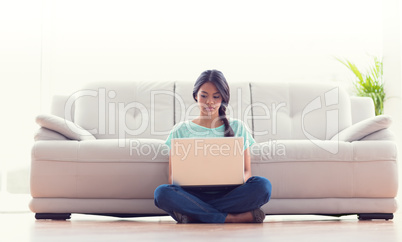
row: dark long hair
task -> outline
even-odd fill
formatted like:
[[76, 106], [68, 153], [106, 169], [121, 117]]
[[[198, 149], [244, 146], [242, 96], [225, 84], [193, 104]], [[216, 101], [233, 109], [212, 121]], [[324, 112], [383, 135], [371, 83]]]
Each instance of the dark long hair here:
[[223, 122], [225, 126], [225, 130], [224, 135], [226, 137], [234, 137], [234, 132], [230, 125], [228, 120], [226, 116], [226, 108], [229, 102], [230, 98], [230, 89], [228, 84], [222, 72], [215, 70], [208, 70], [201, 73], [194, 85], [193, 92], [193, 97], [195, 101], [197, 101], [196, 97], [199, 90], [202, 85], [207, 82], [210, 82], [214, 84], [218, 90], [222, 98], [222, 102], [219, 111], [219, 117]]

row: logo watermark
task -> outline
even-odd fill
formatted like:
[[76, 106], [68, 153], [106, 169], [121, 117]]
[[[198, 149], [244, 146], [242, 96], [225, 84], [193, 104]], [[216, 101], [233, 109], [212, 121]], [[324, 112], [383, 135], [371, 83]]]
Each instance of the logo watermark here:
[[[305, 125], [305, 119], [308, 114], [314, 111], [319, 109], [323, 109], [322, 101], [320, 96], [310, 101], [303, 110], [301, 119], [302, 125], [301, 125], [303, 133], [307, 138], [316, 145], [325, 150], [333, 154], [338, 153], [338, 142], [336, 142], [336, 146], [333, 142], [321, 142], [321, 140], [312, 135], [306, 130]], [[339, 111], [336, 107], [335, 109], [326, 111], [325, 113], [325, 117], [321, 117], [323, 121], [326, 120], [326, 134], [337, 133], [339, 132]], [[334, 106], [339, 104], [339, 88], [335, 88], [329, 91], [324, 94], [325, 107], [329, 107]]]
[[[166, 144], [158, 142], [146, 141], [146, 139], [129, 139], [129, 150], [130, 156], [134, 156], [139, 157], [143, 156], [151, 158], [151, 160], [156, 160], [159, 155], [166, 156], [172, 152], [185, 159], [191, 154], [191, 156], [201, 156], [205, 157], [209, 155], [217, 156], [227, 156], [231, 155], [244, 154], [243, 146], [241, 142], [235, 142], [233, 146], [226, 144], [217, 144], [205, 142], [205, 139], [195, 140], [194, 144], [179, 144], [171, 149]], [[260, 157], [265, 160], [272, 160], [286, 156], [286, 145], [278, 140], [270, 140], [265, 142], [260, 143], [250, 146], [249, 152], [251, 156]], [[189, 153], [192, 149], [195, 153]]]
[[[147, 132], [150, 136], [167, 137], [173, 128], [167, 124], [163, 130], [156, 130], [157, 125], [171, 119], [173, 124], [173, 116], [175, 112], [179, 112], [181, 117], [176, 117], [176, 123], [197, 118], [192, 113], [199, 113], [199, 103], [190, 103], [173, 91], [163, 90], [151, 90], [147, 102], [134, 101], [130, 102], [126, 100], [122, 102], [118, 92], [104, 88], [100, 88], [96, 90], [80, 90], [69, 97], [64, 107], [64, 115], [67, 120], [74, 120], [74, 113], [79, 105], [88, 106], [80, 110], [81, 117], [78, 124], [91, 133], [96, 136], [119, 139], [119, 147], [125, 147], [128, 139], [135, 139], [130, 143], [130, 156], [140, 152], [144, 154], [160, 153], [162, 147], [140, 146], [135, 138]], [[231, 97], [235, 100], [235, 106], [227, 105], [227, 112], [231, 117], [244, 121], [243, 126], [256, 138], [264, 136], [269, 140], [259, 144], [259, 151], [271, 159], [275, 156], [286, 154], [286, 146], [282, 144], [279, 139], [275, 140], [275, 136], [278, 135], [279, 127], [283, 127], [283, 121], [280, 112], [289, 112], [290, 104], [285, 102], [273, 102], [269, 103], [257, 102], [250, 104], [244, 104], [243, 99], [242, 89], [237, 89], [237, 97]], [[306, 118], [315, 112], [325, 124], [326, 134], [337, 134], [339, 130], [339, 88], [334, 88], [321, 95], [314, 98], [306, 104], [301, 113], [301, 131], [308, 140], [323, 149], [333, 154], [337, 154], [339, 147], [331, 142], [321, 142], [328, 140], [317, 138], [307, 130]], [[173, 100], [174, 104], [167, 113], [172, 113], [166, 119], [161, 120], [156, 107], [165, 100]], [[199, 130], [189, 130], [195, 135], [204, 136]], [[135, 112], [136, 126], [134, 129], [132, 122]], [[261, 144], [265, 144], [266, 152], [261, 152]], [[258, 128], [252, 126], [259, 120]], [[272, 145], [268, 153], [268, 144]], [[84, 109], [89, 113], [82, 113]], [[65, 123], [69, 126], [75, 124]], [[250, 149], [252, 156], [254, 151]], [[267, 126], [262, 126], [263, 122]], [[259, 112], [255, 112], [258, 108]]]
[[225, 157], [230, 156], [237, 156], [243, 154], [243, 141], [238, 140], [234, 140], [233, 144], [226, 143], [220, 144], [207, 142], [209, 139], [204, 139], [200, 138], [202, 139], [197, 139], [192, 142], [173, 142], [171, 152], [172, 155], [180, 157], [181, 160], [186, 160], [189, 156], [194, 156], [198, 157], [221, 156]]

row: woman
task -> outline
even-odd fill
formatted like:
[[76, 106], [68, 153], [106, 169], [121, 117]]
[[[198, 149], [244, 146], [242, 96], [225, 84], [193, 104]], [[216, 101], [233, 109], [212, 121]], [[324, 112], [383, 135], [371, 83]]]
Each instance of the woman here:
[[[265, 218], [265, 213], [259, 208], [269, 201], [271, 193], [271, 184], [267, 179], [251, 175], [250, 153], [249, 148], [255, 141], [246, 129], [241, 121], [234, 119], [228, 119], [225, 112], [230, 98], [230, 89], [223, 74], [219, 71], [215, 70], [209, 70], [202, 73], [194, 85], [193, 94], [194, 100], [198, 103], [200, 110], [199, 116], [195, 119], [179, 123], [174, 127], [165, 143], [170, 147], [171, 138], [208, 137], [231, 137], [235, 136], [244, 137], [244, 171], [245, 183], [229, 191], [225, 190], [216, 192], [186, 190], [177, 185], [162, 185], [157, 188], [154, 195], [155, 201], [155, 205], [168, 213], [179, 223], [188, 223], [192, 222], [207, 223], [230, 223], [237, 222], [242, 223], [251, 222], [262, 223]], [[172, 184], [171, 175], [171, 163], [169, 158], [169, 183]]]

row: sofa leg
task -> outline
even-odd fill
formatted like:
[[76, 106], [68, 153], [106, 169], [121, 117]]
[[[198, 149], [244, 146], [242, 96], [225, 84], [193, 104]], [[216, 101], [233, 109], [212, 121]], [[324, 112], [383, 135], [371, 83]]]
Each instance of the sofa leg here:
[[36, 213], [35, 216], [36, 219], [39, 220], [47, 219], [54, 220], [66, 220], [71, 219], [71, 213]]
[[362, 221], [363, 220], [383, 219], [387, 220], [392, 220], [394, 216], [393, 215], [392, 213], [364, 213], [362, 214], [358, 214], [358, 219]]

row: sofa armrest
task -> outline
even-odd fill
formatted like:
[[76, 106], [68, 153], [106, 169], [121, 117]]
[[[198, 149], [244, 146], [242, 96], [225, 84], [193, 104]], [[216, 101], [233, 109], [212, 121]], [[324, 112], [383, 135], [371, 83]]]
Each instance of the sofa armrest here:
[[81, 141], [84, 140], [95, 140], [96, 138], [89, 132], [78, 125], [68, 120], [62, 118], [55, 115], [49, 114], [41, 114], [36, 117], [36, 123], [40, 125], [43, 129], [44, 128], [57, 132], [61, 134], [69, 139]]
[[370, 97], [359, 97], [354, 96], [350, 97], [351, 104], [352, 124], [354, 124], [369, 118], [371, 118], [375, 116], [375, 109], [373, 101]]
[[68, 138], [57, 132], [46, 128], [41, 127], [35, 132], [34, 139], [35, 141], [44, 140], [68, 140]]
[[392, 118], [388, 115], [381, 115], [375, 116], [364, 120], [354, 124], [342, 130], [337, 134], [330, 140], [336, 141], [340, 141], [351, 142], [360, 140], [367, 136], [373, 135], [373, 134], [385, 129], [388, 129], [392, 123]]
[[386, 128], [373, 133], [366, 136], [359, 140], [362, 141], [373, 141], [377, 140], [377, 141], [381, 140], [385, 140], [394, 141], [396, 140], [396, 138], [394, 134], [390, 129]]

